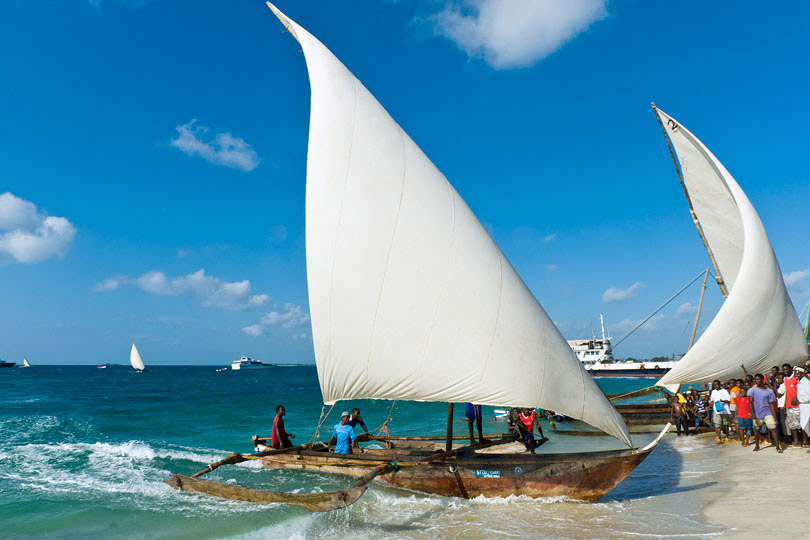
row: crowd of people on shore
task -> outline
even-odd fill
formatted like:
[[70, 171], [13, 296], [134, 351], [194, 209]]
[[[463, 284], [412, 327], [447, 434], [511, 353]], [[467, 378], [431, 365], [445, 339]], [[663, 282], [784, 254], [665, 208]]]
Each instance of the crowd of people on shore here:
[[744, 446], [754, 445], [753, 451], [759, 451], [767, 443], [781, 453], [788, 446], [810, 448], [810, 362], [805, 366], [793, 366], [785, 363], [781, 368], [774, 366], [768, 374], [751, 374], [741, 365], [744, 378], [725, 381], [714, 380], [708, 390], [699, 390], [690, 385], [687, 391], [668, 397], [671, 420], [676, 426], [677, 435], [695, 433], [702, 427], [714, 429], [717, 443], [721, 444], [732, 441], [738, 441]]

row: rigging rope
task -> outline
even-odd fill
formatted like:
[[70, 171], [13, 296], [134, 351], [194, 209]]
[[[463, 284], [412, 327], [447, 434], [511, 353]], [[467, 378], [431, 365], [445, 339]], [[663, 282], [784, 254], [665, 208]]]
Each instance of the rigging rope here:
[[371, 431], [372, 435], [377, 436], [383, 435], [386, 436], [390, 436], [389, 431], [387, 425], [393, 418], [392, 416], [393, 410], [396, 404], [396, 400], [394, 400], [391, 405], [385, 421], [379, 426]]
[[704, 275], [705, 270], [701, 270], [699, 274], [677, 292], [648, 316], [627, 333], [614, 344], [612, 344], [612, 348], [614, 349], [637, 330], [650, 319], [670, 303], [678, 296], [702, 276]]
[[335, 405], [334, 402], [330, 407], [328, 411], [324, 415], [324, 411], [326, 407], [325, 403], [322, 407], [322, 409], [318, 424], [315, 431], [312, 436], [307, 443], [312, 443], [319, 435], [319, 431], [328, 416], [331, 412]]

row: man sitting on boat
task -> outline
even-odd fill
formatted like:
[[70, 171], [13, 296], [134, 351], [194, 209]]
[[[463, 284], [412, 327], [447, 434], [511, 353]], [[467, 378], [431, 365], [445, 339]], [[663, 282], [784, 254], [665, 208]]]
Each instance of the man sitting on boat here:
[[284, 425], [283, 416], [287, 413], [283, 405], [278, 405], [276, 408], [276, 415], [273, 422], [271, 441], [271, 445], [275, 449], [287, 448], [293, 446], [290, 439], [295, 437], [293, 435], [286, 432]]
[[348, 423], [353, 429], [358, 423], [360, 425], [366, 434], [368, 434], [368, 429], [363, 421], [360, 416], [360, 408], [353, 408], [350, 419]]
[[350, 415], [347, 411], [341, 414], [341, 419], [340, 423], [336, 424], [333, 429], [333, 435], [328, 444], [328, 450], [338, 454], [352, 454], [352, 448], [357, 448], [356, 438], [353, 427], [349, 425]]
[[[539, 419], [539, 415], [531, 409], [523, 408], [520, 412], [517, 425], [523, 441], [527, 448], [534, 455], [535, 449], [548, 440], [543, 434]], [[535, 440], [533, 431], [536, 424], [540, 437], [539, 441]]]

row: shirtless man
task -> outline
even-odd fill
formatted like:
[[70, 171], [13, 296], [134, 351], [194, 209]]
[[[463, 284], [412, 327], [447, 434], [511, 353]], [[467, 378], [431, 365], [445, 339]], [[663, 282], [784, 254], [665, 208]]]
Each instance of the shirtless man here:
[[668, 401], [669, 399], [671, 409], [670, 414], [670, 421], [675, 423], [677, 433], [677, 437], [681, 435], [681, 428], [683, 427], [685, 435], [689, 436], [689, 429], [684, 414], [685, 402], [683, 405], [677, 397], [668, 396]]

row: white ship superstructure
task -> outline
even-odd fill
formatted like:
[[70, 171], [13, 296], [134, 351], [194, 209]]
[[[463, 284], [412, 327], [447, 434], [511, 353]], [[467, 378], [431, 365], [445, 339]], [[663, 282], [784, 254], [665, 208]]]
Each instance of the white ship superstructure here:
[[253, 359], [245, 356], [242, 356], [241, 358], [232, 362], [231, 367], [232, 370], [237, 370], [259, 368], [263, 368], [272, 367], [272, 364], [266, 364], [258, 360]]
[[601, 339], [594, 334], [591, 339], [581, 340], [567, 340], [569, 345], [585, 368], [593, 377], [651, 377], [660, 376], [667, 372], [676, 365], [676, 361], [657, 361], [653, 362], [635, 361], [616, 361], [612, 355], [611, 338], [606, 335], [603, 315], [600, 313]]

